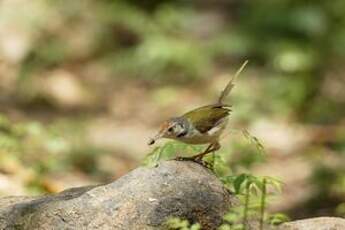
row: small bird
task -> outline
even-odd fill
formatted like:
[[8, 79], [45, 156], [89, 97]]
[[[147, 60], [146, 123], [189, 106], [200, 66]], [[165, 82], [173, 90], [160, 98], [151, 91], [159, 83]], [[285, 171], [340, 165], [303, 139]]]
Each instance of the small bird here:
[[160, 127], [158, 134], [153, 138], [151, 138], [148, 144], [153, 145], [158, 139], [163, 138], [173, 139], [184, 143], [197, 145], [200, 144], [209, 144], [207, 148], [202, 152], [192, 157], [176, 158], [180, 160], [192, 160], [202, 164], [202, 159], [206, 154], [217, 151], [221, 148], [219, 141], [221, 135], [226, 128], [231, 110], [231, 105], [225, 104], [224, 101], [231, 91], [234, 86], [234, 81], [247, 65], [248, 61], [245, 61], [230, 81], [222, 92], [217, 102], [213, 104], [200, 107], [186, 113], [181, 116], [171, 118], [163, 122]]

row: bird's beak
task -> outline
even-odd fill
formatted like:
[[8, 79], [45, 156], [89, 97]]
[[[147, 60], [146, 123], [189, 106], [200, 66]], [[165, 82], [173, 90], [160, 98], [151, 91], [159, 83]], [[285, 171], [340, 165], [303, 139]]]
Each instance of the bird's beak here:
[[148, 143], [148, 145], [153, 145], [158, 139], [162, 138], [163, 134], [162, 133], [158, 133], [155, 137], [151, 138], [150, 139]]

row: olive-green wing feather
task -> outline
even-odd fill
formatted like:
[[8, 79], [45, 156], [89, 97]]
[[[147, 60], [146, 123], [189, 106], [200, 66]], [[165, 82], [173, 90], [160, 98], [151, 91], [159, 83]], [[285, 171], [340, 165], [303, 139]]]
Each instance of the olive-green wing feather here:
[[229, 107], [224, 105], [210, 105], [208, 106], [201, 107], [184, 114], [183, 116], [188, 119], [192, 122], [194, 126], [199, 132], [204, 133], [208, 131], [214, 127], [220, 120], [228, 116], [230, 112], [231, 111]]

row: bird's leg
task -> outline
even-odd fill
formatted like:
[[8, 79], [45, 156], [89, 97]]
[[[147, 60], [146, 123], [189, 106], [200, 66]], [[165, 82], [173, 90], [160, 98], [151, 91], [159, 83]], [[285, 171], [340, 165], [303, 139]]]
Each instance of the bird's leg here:
[[[201, 153], [191, 157], [176, 157], [175, 160], [183, 161], [183, 160], [187, 161], [186, 160], [196, 161], [200, 161], [205, 154], [209, 153], [209, 150], [212, 148], [213, 144], [213, 143], [211, 144]], [[201, 155], [201, 159], [200, 157]]]
[[202, 165], [212, 170], [213, 166], [213, 165], [207, 162], [202, 160], [205, 155], [209, 153], [217, 151], [220, 147], [220, 145], [218, 142], [210, 144], [202, 153], [201, 153], [191, 157], [179, 157], [175, 158], [175, 160], [184, 161], [182, 160], [186, 161], [188, 160], [193, 161]]
[[209, 145], [205, 151], [195, 156], [192, 157], [196, 160], [200, 160], [198, 161], [202, 160], [203, 157], [209, 153], [214, 152], [220, 149], [220, 145], [217, 141], [216, 143], [213, 143]]
[[202, 160], [205, 155], [209, 153], [213, 153], [213, 154], [220, 148], [220, 144], [217, 142], [212, 144], [204, 151], [204, 152], [195, 156], [194, 161], [201, 164], [202, 165], [213, 171], [214, 163], [214, 157], [213, 155], [213, 159], [211, 163], [206, 161], [204, 161]]

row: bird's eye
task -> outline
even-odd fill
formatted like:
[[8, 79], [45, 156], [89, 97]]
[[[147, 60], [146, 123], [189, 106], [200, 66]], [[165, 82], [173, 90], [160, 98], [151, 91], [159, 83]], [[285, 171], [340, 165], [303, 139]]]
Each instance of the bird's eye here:
[[168, 132], [173, 132], [173, 127], [170, 127], [168, 130]]

